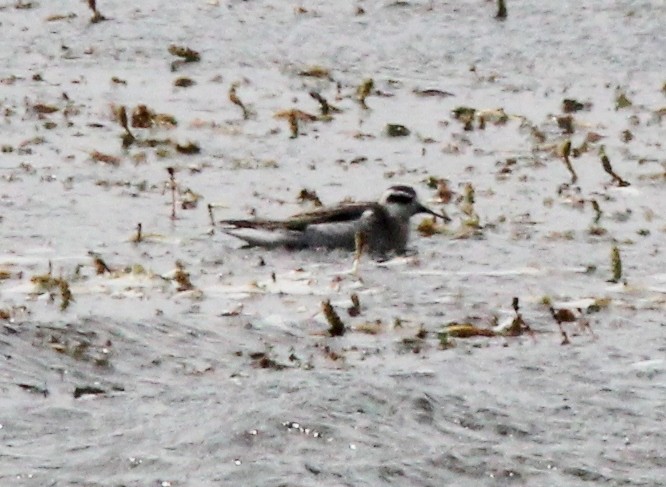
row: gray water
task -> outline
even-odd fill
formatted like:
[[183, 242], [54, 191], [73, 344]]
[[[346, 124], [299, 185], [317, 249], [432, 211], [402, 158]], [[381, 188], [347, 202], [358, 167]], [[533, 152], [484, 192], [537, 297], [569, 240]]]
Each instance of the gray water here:
[[[496, 21], [494, 2], [280, 1], [98, 2], [108, 21], [92, 24], [84, 2], [64, 1], [0, 5], [2, 37], [0, 163], [0, 308], [5, 313], [0, 341], [0, 484], [25, 486], [372, 485], [552, 485], [659, 486], [666, 476], [664, 419], [666, 415], [666, 310], [664, 109], [666, 5], [661, 1], [511, 2], [507, 21]], [[426, 238], [414, 231], [411, 254], [381, 263], [362, 257], [357, 275], [351, 272], [353, 256], [343, 253], [242, 250], [238, 241], [211, 227], [206, 205], [214, 205], [215, 218], [280, 217], [312, 208], [296, 200], [301, 188], [315, 190], [324, 203], [377, 198], [386, 187], [399, 182], [413, 185], [428, 205], [455, 219], [445, 232]], [[142, 105], [176, 117], [177, 128], [132, 129], [137, 137], [197, 142], [202, 152], [184, 156], [169, 146], [123, 148], [113, 107]], [[449, 322], [471, 323], [486, 328], [511, 322], [513, 296], [532, 332], [517, 337], [453, 338], [451, 348], [441, 348], [437, 333]], [[457, 196], [472, 182], [481, 230], [470, 239], [459, 203], [441, 204], [427, 177], [446, 178]], [[329, 122], [301, 123], [299, 137], [291, 140], [288, 123], [274, 114], [292, 108], [319, 113], [308, 91], [317, 90], [342, 111]], [[459, 105], [507, 112], [508, 123], [465, 132], [450, 112]], [[555, 149], [567, 136], [577, 148], [591, 132], [604, 136], [572, 163], [579, 177], [575, 185]], [[167, 166], [175, 167], [179, 201], [187, 188], [203, 197], [197, 207], [171, 216]], [[43, 292], [30, 279], [49, 272], [68, 281], [74, 300], [62, 312], [60, 291]], [[592, 104], [590, 109], [575, 113], [575, 133], [564, 135], [556, 122], [564, 97]], [[343, 337], [329, 337], [320, 302], [329, 299], [349, 329]], [[201, 61], [170, 70], [170, 43], [200, 51]], [[563, 323], [567, 345], [545, 302], [577, 313], [579, 323]], [[603, 170], [597, 152], [602, 143], [615, 171], [632, 185], [619, 188]], [[179, 260], [196, 288], [181, 292], [169, 277]], [[376, 83], [364, 111], [355, 100], [356, 87], [369, 77]], [[611, 246], [619, 247], [623, 266], [621, 282], [611, 283]], [[236, 81], [238, 97], [254, 112], [247, 121], [227, 96]], [[394, 139], [383, 135], [386, 123], [405, 124], [412, 135]], [[313, 65], [328, 68], [334, 81], [298, 76]], [[113, 272], [97, 275], [89, 251], [98, 252]], [[413, 90], [434, 88], [453, 93], [451, 97], [418, 97]], [[352, 318], [346, 311], [352, 292], [360, 296], [361, 314]], [[92, 160], [93, 150], [119, 158], [117, 166]], [[172, 84], [183, 75], [198, 83], [186, 90]], [[36, 114], [36, 103], [59, 108], [53, 115]], [[132, 243], [137, 223], [142, 223], [145, 241]], [[632, 105], [616, 110], [618, 94], [624, 93]], [[597, 224], [590, 200], [596, 199], [603, 213]], [[530, 135], [529, 125], [545, 133], [542, 143]], [[82, 386], [100, 392], [75, 397]]]

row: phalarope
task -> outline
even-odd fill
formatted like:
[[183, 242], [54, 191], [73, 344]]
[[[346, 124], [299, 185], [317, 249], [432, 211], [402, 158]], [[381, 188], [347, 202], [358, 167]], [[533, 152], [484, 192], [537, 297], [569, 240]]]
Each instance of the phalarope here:
[[419, 213], [429, 214], [449, 222], [450, 218], [443, 214], [436, 213], [419, 202], [415, 191], [411, 186], [395, 185], [387, 189], [378, 202], [349, 203], [294, 215], [286, 220], [222, 220], [221, 224], [228, 227], [225, 232], [246, 242], [246, 246], [258, 246], [268, 248], [284, 247], [290, 249], [317, 248], [339, 248], [355, 250], [358, 233], [362, 233], [367, 250], [374, 255], [385, 255], [390, 252], [404, 253], [409, 239], [410, 229], [409, 221], [412, 216]]

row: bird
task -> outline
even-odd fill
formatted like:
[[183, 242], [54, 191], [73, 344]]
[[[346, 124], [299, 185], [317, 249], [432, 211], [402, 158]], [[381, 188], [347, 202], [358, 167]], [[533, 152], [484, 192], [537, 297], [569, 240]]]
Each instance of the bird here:
[[366, 250], [373, 255], [383, 257], [391, 253], [404, 254], [409, 240], [410, 228], [410, 217], [420, 213], [429, 214], [446, 222], [451, 221], [448, 216], [433, 211], [425, 206], [418, 200], [416, 192], [410, 185], [393, 185], [386, 190], [377, 202], [344, 203], [339, 205], [296, 214], [284, 220], [266, 220], [262, 219], [242, 220], [220, 220], [224, 232], [244, 241], [246, 247], [283, 248], [294, 250], [307, 249], [337, 249], [355, 250], [361, 235]]

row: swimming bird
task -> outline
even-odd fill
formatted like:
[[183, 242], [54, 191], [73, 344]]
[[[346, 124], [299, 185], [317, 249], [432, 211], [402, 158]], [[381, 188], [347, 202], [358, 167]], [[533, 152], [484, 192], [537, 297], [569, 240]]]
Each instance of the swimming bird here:
[[389, 253], [404, 253], [409, 239], [410, 229], [409, 221], [412, 216], [419, 213], [429, 214], [448, 222], [450, 217], [434, 212], [419, 202], [415, 191], [411, 186], [397, 185], [388, 188], [377, 202], [346, 203], [335, 206], [297, 214], [285, 220], [224, 220], [220, 222], [225, 228], [226, 233], [245, 241], [246, 246], [258, 246], [268, 248], [284, 247], [290, 249], [317, 248], [354, 250], [360, 233], [368, 252], [377, 256], [384, 256]]

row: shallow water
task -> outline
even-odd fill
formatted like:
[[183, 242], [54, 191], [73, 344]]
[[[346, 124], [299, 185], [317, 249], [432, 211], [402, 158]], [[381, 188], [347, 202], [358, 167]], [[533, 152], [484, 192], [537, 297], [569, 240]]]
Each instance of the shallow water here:
[[[150, 0], [129, 6], [117, 1], [99, 2], [100, 12], [112, 20], [91, 25], [84, 3], [70, 1], [33, 3], [33, 8], [0, 7], [4, 43], [0, 88], [2, 106], [0, 220], [1, 309], [7, 312], [0, 337], [0, 477], [2, 485], [480, 485], [570, 485], [658, 486], [666, 476], [664, 420], [666, 416], [665, 264], [664, 127], [658, 111], [665, 106], [664, 2], [656, 1], [509, 3], [509, 19], [495, 22], [492, 2], [303, 2], [249, 1], [165, 3]], [[455, 218], [448, 231], [426, 238], [413, 233], [413, 255], [380, 263], [363, 258], [355, 276], [349, 254], [248, 250], [210, 225], [206, 204], [215, 204], [215, 218], [282, 217], [311, 207], [296, 201], [301, 188], [313, 189], [326, 204], [346, 198], [373, 199], [394, 182], [414, 185], [425, 202]], [[133, 129], [136, 137], [198, 142], [202, 153], [191, 155], [134, 146], [124, 151], [111, 106], [142, 104], [178, 119], [177, 128]], [[512, 298], [519, 297], [521, 314], [533, 333], [515, 337], [454, 339], [454, 348], [441, 349], [437, 332], [452, 320], [490, 327], [513, 319]], [[566, 138], [555, 121], [565, 97], [591, 103], [591, 110], [576, 112], [572, 146], [579, 147], [591, 131], [604, 137], [572, 163], [578, 175], [576, 185], [552, 149]], [[474, 207], [482, 226], [476, 238], [466, 238], [460, 204], [441, 205], [425, 180], [445, 177], [459, 196], [468, 182], [476, 189]], [[301, 123], [299, 137], [290, 140], [288, 123], [274, 113], [291, 108], [318, 113], [308, 91], [317, 90], [343, 111], [330, 122]], [[504, 108], [509, 122], [467, 132], [450, 112], [461, 105], [485, 109]], [[74, 301], [62, 312], [60, 292], [40, 293], [30, 278], [47, 272], [50, 262], [53, 274], [68, 279]], [[172, 222], [167, 166], [175, 167], [180, 196], [188, 188], [203, 196], [196, 209], [181, 210]], [[567, 346], [543, 299], [576, 312], [589, 326], [566, 322]], [[331, 339], [319, 303], [329, 298], [350, 331]], [[202, 60], [170, 72], [172, 42], [199, 50]], [[618, 188], [603, 170], [597, 153], [601, 144], [628, 187]], [[179, 259], [196, 289], [180, 292], [168, 276]], [[610, 284], [612, 242], [621, 250], [623, 282]], [[354, 99], [356, 88], [368, 76], [376, 82], [364, 111]], [[247, 121], [227, 97], [233, 82], [254, 115]], [[297, 75], [314, 64], [330, 69], [335, 82]], [[388, 138], [383, 133], [386, 123], [402, 123], [412, 131], [407, 138]], [[97, 276], [88, 252], [97, 252], [114, 272]], [[433, 88], [452, 92], [450, 97], [417, 97], [412, 90]], [[595, 218], [590, 199], [600, 204], [602, 235], [589, 232]], [[352, 292], [360, 296], [361, 314], [353, 318], [346, 312]], [[121, 158], [116, 166], [93, 161], [93, 150]], [[32, 107], [38, 103], [56, 106], [58, 112], [40, 117]], [[187, 90], [172, 86], [180, 75], [198, 82]], [[73, 397], [79, 387], [98, 387], [102, 393]], [[616, 110], [615, 99], [623, 91], [633, 104]], [[139, 221], [147, 238], [139, 244], [131, 241]], [[530, 135], [527, 122], [546, 134], [541, 144]], [[47, 22], [49, 15], [70, 13], [75, 17]], [[630, 130], [634, 140], [622, 142], [623, 130]]]

